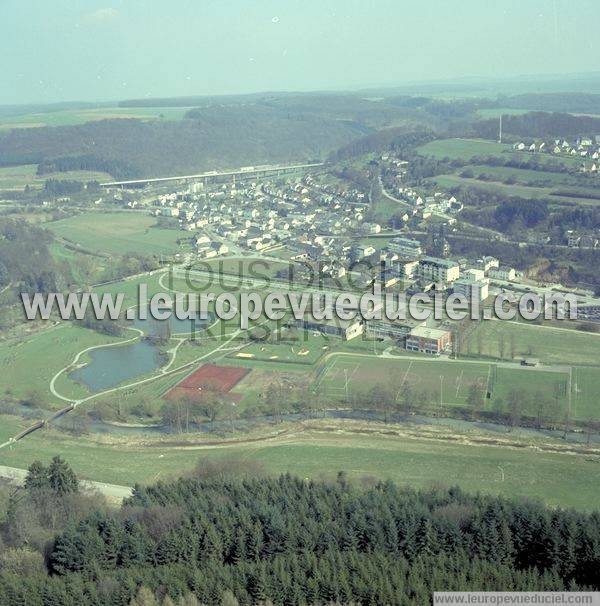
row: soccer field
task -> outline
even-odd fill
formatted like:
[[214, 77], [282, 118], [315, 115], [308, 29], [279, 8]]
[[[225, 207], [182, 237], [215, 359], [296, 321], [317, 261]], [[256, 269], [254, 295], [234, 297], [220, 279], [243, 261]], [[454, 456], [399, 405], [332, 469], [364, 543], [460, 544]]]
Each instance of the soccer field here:
[[328, 361], [316, 379], [314, 387], [327, 395], [340, 397], [377, 385], [390, 388], [398, 399], [402, 392], [408, 389], [413, 393], [426, 392], [430, 398], [434, 395], [445, 405], [465, 405], [471, 385], [475, 385], [484, 398], [486, 393], [492, 365], [487, 363], [461, 363], [449, 362], [436, 359], [428, 360], [417, 360], [409, 358], [371, 358], [350, 354], [335, 355]]
[[521, 413], [532, 418], [538, 417], [541, 406], [545, 416], [558, 422], [564, 420], [570, 403], [572, 419], [581, 421], [600, 420], [600, 408], [597, 395], [600, 387], [600, 374], [594, 368], [574, 367], [571, 381], [569, 371], [502, 365], [491, 362], [448, 361], [431, 358], [420, 360], [408, 358], [385, 359], [352, 354], [339, 353], [329, 358], [318, 373], [313, 385], [314, 390], [334, 399], [343, 399], [379, 387], [392, 392], [397, 403], [402, 400], [402, 393], [408, 390], [414, 399], [425, 398], [429, 404], [446, 407], [471, 405], [468, 398], [474, 394], [480, 394], [482, 410], [507, 412], [511, 392], [516, 391], [519, 395]]

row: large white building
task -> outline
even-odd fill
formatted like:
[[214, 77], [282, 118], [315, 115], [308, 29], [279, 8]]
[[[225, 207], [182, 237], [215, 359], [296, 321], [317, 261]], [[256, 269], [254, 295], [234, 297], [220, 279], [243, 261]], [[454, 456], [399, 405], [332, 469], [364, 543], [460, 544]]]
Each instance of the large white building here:
[[423, 257], [419, 263], [419, 276], [424, 280], [436, 282], [451, 283], [458, 279], [460, 275], [460, 269], [458, 263], [451, 260], [432, 257]]

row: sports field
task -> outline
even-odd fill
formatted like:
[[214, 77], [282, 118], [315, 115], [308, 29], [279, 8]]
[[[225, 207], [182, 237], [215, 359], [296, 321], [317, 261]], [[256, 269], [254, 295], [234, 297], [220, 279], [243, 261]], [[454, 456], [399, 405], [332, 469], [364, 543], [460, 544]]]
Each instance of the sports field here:
[[150, 255], [167, 255], [175, 253], [183, 248], [184, 244], [179, 242], [189, 237], [185, 232], [175, 229], [163, 229], [156, 226], [156, 218], [137, 212], [94, 213], [81, 214], [47, 224], [48, 228], [58, 235], [74, 243], [78, 244], [85, 249], [104, 253], [121, 255], [131, 252]]
[[443, 406], [465, 405], [471, 385], [475, 385], [482, 395], [486, 393], [491, 368], [491, 364], [479, 363], [459, 363], [439, 361], [433, 362], [408, 358], [390, 359], [379, 359], [350, 354], [332, 355], [317, 377], [314, 385], [315, 389], [333, 398], [338, 398], [378, 387], [388, 390], [396, 403], [401, 401], [404, 392], [409, 391], [414, 398], [418, 392], [426, 395], [428, 399]]
[[408, 392], [411, 402], [422, 398], [428, 406], [441, 412], [455, 406], [468, 407], [475, 405], [470, 399], [475, 394], [479, 395], [476, 404], [484, 410], [508, 413], [510, 393], [515, 389], [519, 395], [519, 413], [536, 419], [542, 403], [546, 421], [562, 423], [571, 404], [571, 419], [579, 421], [600, 420], [600, 407], [597, 403], [597, 394], [600, 387], [600, 374], [593, 369], [576, 367], [560, 369], [528, 368], [506, 363], [502, 364], [465, 361], [442, 361], [431, 358], [413, 359], [409, 357], [392, 359], [370, 357], [358, 354], [337, 353], [330, 356], [316, 375], [312, 388], [336, 401], [356, 395], [367, 394], [375, 388], [383, 389], [393, 400], [393, 404], [400, 404]]
[[201, 400], [206, 393], [206, 389], [213, 390], [221, 394], [225, 394], [231, 391], [251, 370], [248, 369], [230, 366], [222, 366], [211, 364], [204, 364], [201, 367], [189, 374], [180, 382], [167, 392], [165, 398], [171, 400], [182, 398], [197, 400]]

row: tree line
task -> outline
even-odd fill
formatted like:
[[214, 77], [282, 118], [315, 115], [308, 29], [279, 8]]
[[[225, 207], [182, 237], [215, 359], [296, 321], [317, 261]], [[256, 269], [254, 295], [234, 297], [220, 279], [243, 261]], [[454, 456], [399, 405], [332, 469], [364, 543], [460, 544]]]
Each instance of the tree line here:
[[37, 462], [31, 466], [24, 488], [11, 495], [0, 531], [0, 603], [37, 605], [218, 604], [428, 604], [433, 590], [592, 590], [600, 588], [600, 514], [549, 508], [538, 502], [468, 494], [457, 488], [416, 491], [389, 482], [353, 483], [340, 471], [335, 482], [310, 481], [287, 475], [274, 478], [230, 461], [221, 466], [202, 462], [190, 477], [146, 487], [138, 486], [118, 511], [107, 507], [98, 499], [81, 494], [74, 474], [59, 457], [47, 467]]

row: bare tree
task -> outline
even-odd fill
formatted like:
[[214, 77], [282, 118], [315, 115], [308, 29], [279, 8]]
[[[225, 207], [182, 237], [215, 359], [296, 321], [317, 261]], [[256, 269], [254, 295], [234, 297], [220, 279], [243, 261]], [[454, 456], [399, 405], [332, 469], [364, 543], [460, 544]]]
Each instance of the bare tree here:
[[503, 332], [500, 332], [499, 337], [498, 347], [499, 357], [501, 359], [503, 359], [505, 354], [505, 336]]

